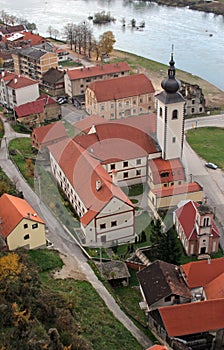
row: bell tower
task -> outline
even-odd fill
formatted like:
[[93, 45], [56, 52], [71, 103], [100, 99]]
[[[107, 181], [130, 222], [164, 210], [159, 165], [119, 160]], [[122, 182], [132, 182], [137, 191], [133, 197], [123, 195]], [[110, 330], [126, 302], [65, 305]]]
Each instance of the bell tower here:
[[161, 148], [162, 152], [162, 157], [164, 160], [168, 160], [176, 158], [182, 158], [183, 149], [184, 133], [184, 109], [185, 101], [182, 95], [177, 91], [180, 89], [181, 85], [180, 81], [176, 79], [175, 74], [175, 63], [173, 57], [173, 53], [171, 53], [171, 58], [169, 64], [168, 73], [168, 77], [163, 80], [161, 84], [163, 91], [155, 96], [157, 115], [157, 121], [156, 134], [157, 140]]

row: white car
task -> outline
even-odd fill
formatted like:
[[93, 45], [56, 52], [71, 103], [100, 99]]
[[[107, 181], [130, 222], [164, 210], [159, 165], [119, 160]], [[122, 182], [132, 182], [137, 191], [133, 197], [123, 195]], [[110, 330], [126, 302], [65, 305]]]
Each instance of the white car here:
[[218, 168], [219, 167], [215, 164], [211, 162], [207, 162], [209, 163], [205, 163], [205, 166], [209, 168], [214, 169], [214, 170]]

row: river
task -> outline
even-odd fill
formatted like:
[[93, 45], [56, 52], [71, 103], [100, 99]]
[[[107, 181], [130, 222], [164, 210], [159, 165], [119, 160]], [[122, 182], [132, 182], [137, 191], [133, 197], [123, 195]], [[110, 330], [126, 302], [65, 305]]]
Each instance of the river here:
[[[24, 18], [36, 24], [40, 35], [48, 36], [47, 30], [50, 25], [54, 28], [58, 29], [60, 33], [58, 37], [63, 38], [63, 29], [65, 25], [72, 22], [78, 24], [85, 20], [88, 21], [88, 16], [100, 11], [110, 12], [112, 16], [116, 18], [115, 22], [108, 25], [98, 26], [89, 21], [93, 29], [94, 36], [98, 39], [101, 34], [110, 29], [114, 34], [116, 40], [115, 48], [136, 54], [163, 63], [168, 64], [172, 45], [174, 45], [174, 55], [177, 68], [198, 76], [210, 82], [224, 91], [224, 17], [191, 10], [187, 8], [179, 8], [160, 6], [154, 3], [147, 3], [138, 1], [120, 0], [31, 0], [0, 0], [0, 4], [2, 9], [9, 14]], [[143, 31], [136, 30], [131, 29], [130, 23], [133, 18], [136, 20], [136, 26], [145, 20], [145, 27]], [[122, 28], [122, 17], [126, 22], [126, 26]]]

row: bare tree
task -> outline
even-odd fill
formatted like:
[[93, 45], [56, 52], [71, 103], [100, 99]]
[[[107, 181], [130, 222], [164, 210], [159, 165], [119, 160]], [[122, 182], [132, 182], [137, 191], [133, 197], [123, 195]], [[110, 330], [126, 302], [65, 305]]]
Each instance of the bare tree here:
[[71, 51], [73, 47], [74, 33], [74, 25], [75, 27], [74, 23], [67, 23], [69, 24], [65, 25], [64, 29], [64, 33], [66, 40], [70, 45], [70, 46]]

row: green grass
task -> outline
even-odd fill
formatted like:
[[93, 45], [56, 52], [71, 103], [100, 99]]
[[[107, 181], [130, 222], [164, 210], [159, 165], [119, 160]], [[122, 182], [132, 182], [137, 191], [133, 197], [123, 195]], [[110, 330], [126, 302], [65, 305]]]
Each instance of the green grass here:
[[55, 280], [49, 277], [41, 280], [45, 285], [45, 286], [55, 292], [59, 293], [63, 298], [78, 322], [81, 335], [91, 344], [94, 350], [99, 350], [103, 349], [112, 350], [119, 349], [142, 350], [142, 346], [135, 340], [129, 332], [113, 315], [108, 309], [91, 284], [85, 281], [76, 281], [72, 279], [60, 280]]
[[50, 270], [61, 269], [63, 265], [63, 263], [57, 252], [50, 250], [49, 251], [45, 249], [39, 249], [37, 250], [30, 250], [28, 251], [31, 259], [39, 268], [41, 272], [45, 272]]
[[212, 127], [205, 127], [201, 128], [192, 129], [187, 131], [187, 141], [197, 154], [207, 162], [212, 162], [218, 165], [219, 168], [224, 169], [224, 129], [220, 128]]

